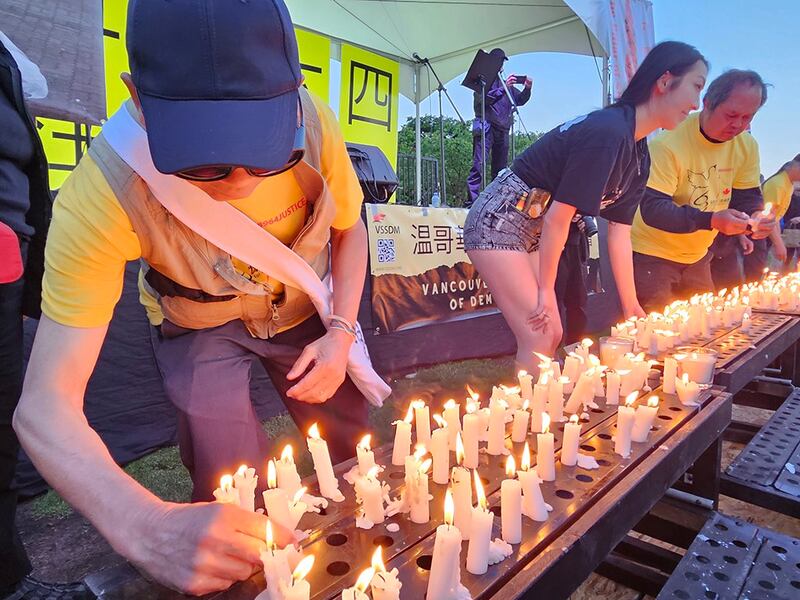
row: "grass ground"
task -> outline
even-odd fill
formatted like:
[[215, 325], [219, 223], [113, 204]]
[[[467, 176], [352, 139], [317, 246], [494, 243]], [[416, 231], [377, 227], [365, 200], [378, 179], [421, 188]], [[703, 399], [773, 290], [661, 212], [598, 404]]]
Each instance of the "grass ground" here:
[[[19, 506], [18, 524], [38, 576], [48, 581], [62, 581], [80, 579], [89, 573], [115, 564], [121, 560], [87, 521], [73, 511], [56, 493], [51, 491]], [[445, 364], [422, 370], [392, 382], [393, 395], [381, 409], [371, 409], [370, 419], [375, 445], [391, 441], [392, 431], [391, 422], [403, 414], [410, 399], [423, 397], [437, 407], [449, 397], [463, 398], [465, 385], [469, 384], [486, 398], [492, 383], [513, 381], [513, 362], [509, 357], [491, 360], [476, 360]], [[188, 502], [191, 486], [189, 476], [181, 463], [177, 447], [167, 447], [156, 451], [126, 466], [125, 470], [145, 487], [166, 501]], [[800, 521], [723, 496], [719, 508], [723, 512], [800, 538]], [[626, 600], [640, 597], [637, 592], [593, 574], [572, 596], [570, 600], [587, 600], [591, 598]], [[278, 452], [286, 442], [302, 448], [305, 440], [288, 415], [280, 415], [265, 422], [263, 426]], [[770, 412], [734, 407], [734, 417], [757, 424], [766, 422]], [[741, 449], [741, 445], [725, 443], [722, 468], [729, 464]], [[311, 463], [307, 453], [298, 453], [298, 467], [303, 476], [311, 471]]]

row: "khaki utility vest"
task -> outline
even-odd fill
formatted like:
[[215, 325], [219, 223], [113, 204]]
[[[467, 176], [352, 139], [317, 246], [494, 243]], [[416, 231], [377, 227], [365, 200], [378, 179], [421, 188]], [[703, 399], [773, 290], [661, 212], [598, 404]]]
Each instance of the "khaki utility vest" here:
[[[235, 270], [230, 256], [195, 233], [171, 215], [153, 195], [144, 181], [110, 146], [101, 133], [92, 143], [88, 152], [100, 169], [130, 220], [141, 244], [145, 286], [157, 299], [165, 318], [178, 326], [191, 329], [212, 328], [237, 319], [241, 319], [253, 336], [266, 339], [301, 322], [316, 312], [310, 298], [300, 290], [285, 285], [283, 297], [277, 302], [273, 302], [271, 286], [250, 281]], [[301, 87], [300, 94], [305, 124], [305, 158], [291, 170], [308, 202], [309, 217], [290, 248], [313, 268], [321, 279], [328, 274], [330, 230], [336, 210], [333, 198], [320, 171], [322, 132], [318, 115], [309, 94]], [[119, 110], [136, 111], [129, 103]]]

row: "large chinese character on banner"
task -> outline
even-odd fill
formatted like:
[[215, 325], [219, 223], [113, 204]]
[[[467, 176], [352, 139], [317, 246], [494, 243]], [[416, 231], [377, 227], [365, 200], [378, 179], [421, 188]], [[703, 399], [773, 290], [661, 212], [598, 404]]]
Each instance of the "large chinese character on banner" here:
[[308, 89], [327, 103], [329, 102], [330, 62], [330, 39], [324, 36], [303, 30], [295, 29], [297, 40], [302, 73], [305, 79], [305, 84]]
[[342, 43], [341, 61], [342, 67], [339, 121], [344, 137], [347, 141], [376, 146], [380, 148], [388, 158], [392, 165], [396, 167], [397, 151], [397, 131], [399, 91], [399, 63], [383, 56]]
[[373, 312], [377, 332], [385, 333], [454, 320], [480, 316], [496, 311], [491, 294], [465, 253], [463, 242], [463, 224], [468, 210], [460, 209], [367, 204], [366, 213], [369, 236]]

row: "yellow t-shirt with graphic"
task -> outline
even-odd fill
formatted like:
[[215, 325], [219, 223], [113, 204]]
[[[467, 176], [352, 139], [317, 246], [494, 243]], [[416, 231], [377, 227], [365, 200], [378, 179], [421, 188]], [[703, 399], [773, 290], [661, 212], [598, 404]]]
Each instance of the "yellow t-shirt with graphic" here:
[[[689, 205], [707, 213], [728, 209], [733, 189], [748, 189], [760, 186], [760, 164], [758, 146], [754, 138], [748, 133], [743, 133], [728, 142], [716, 143], [710, 141], [700, 132], [699, 113], [694, 113], [673, 130], [663, 133], [649, 144], [651, 164], [648, 187], [672, 197], [674, 203], [681, 206]], [[692, 264], [703, 258], [717, 235], [716, 230], [700, 230], [690, 233], [671, 233], [645, 223], [638, 208], [631, 231], [632, 247], [635, 252], [685, 264]]]
[[[77, 327], [95, 327], [107, 324], [121, 295], [125, 263], [141, 257], [141, 245], [129, 219], [97, 165], [90, 156], [85, 155], [61, 188], [54, 204], [53, 215], [46, 248], [46, 267], [43, 282], [42, 310], [48, 317], [61, 324]], [[249, 197], [230, 203], [288, 246], [295, 239], [304, 225], [307, 214], [307, 202], [291, 171], [264, 179]], [[336, 210], [333, 227], [342, 230], [352, 227], [360, 217], [363, 196], [334, 114], [323, 101], [312, 95], [322, 128], [321, 172], [334, 199]], [[283, 285], [234, 258], [234, 265], [240, 273], [254, 281], [273, 285], [275, 297], [282, 295]], [[159, 325], [163, 319], [158, 303], [142, 289], [140, 284], [140, 296], [152, 324]]]

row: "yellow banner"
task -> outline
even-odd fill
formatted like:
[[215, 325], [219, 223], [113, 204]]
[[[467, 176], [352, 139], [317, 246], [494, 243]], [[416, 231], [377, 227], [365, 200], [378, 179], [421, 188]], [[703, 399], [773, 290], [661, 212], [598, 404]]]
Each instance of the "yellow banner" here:
[[120, 78], [120, 74], [129, 70], [125, 38], [128, 0], [103, 0], [103, 36], [106, 106], [106, 115], [111, 116], [129, 97], [128, 91]]
[[342, 43], [341, 60], [341, 83], [339, 121], [345, 140], [352, 142], [377, 146], [385, 153], [393, 167], [397, 166], [397, 134], [399, 87], [399, 63], [383, 56]]
[[96, 135], [100, 128], [93, 127], [90, 129], [86, 124], [77, 123], [56, 119], [36, 117], [37, 128], [49, 166], [49, 175], [50, 187], [54, 190], [59, 189], [68, 176], [75, 167], [88, 146], [91, 136]]
[[322, 99], [325, 103], [329, 103], [330, 88], [330, 41], [327, 37], [300, 29], [295, 29], [297, 40], [302, 73], [305, 78], [305, 84], [309, 90]]

